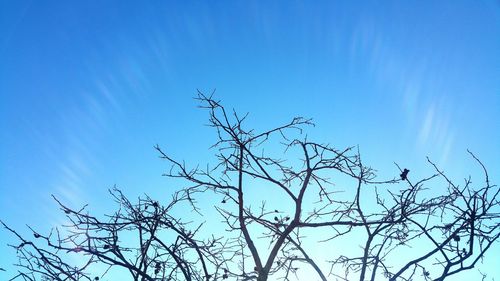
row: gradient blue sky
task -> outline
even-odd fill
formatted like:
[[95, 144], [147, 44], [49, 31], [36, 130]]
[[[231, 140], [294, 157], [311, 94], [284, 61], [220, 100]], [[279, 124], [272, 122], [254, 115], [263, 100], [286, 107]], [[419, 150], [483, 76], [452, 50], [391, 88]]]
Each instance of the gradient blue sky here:
[[[196, 88], [208, 92], [217, 87], [216, 97], [241, 112], [251, 112], [250, 125], [260, 128], [281, 123], [296, 115], [314, 118], [317, 126], [308, 132], [310, 137], [336, 146], [359, 145], [365, 160], [387, 177], [397, 173], [393, 161], [410, 168], [415, 176], [431, 172], [424, 157], [431, 157], [458, 180], [479, 171], [465, 151], [469, 147], [489, 169], [492, 179], [497, 183], [500, 175], [500, 7], [496, 1], [189, 1], [149, 1], [146, 6], [130, 1], [0, 1], [0, 218], [18, 229], [26, 223], [45, 229], [62, 221], [49, 195], [54, 194], [70, 204], [89, 203], [94, 210], [106, 210], [107, 189], [116, 184], [132, 197], [145, 192], [166, 198], [171, 187], [161, 173], [166, 168], [152, 147], [158, 143], [175, 157], [194, 163], [209, 162], [214, 135], [205, 127], [206, 113], [195, 108]], [[13, 240], [5, 232], [0, 231], [0, 252], [8, 251], [3, 244]], [[1, 254], [0, 265], [5, 267], [13, 258]]]

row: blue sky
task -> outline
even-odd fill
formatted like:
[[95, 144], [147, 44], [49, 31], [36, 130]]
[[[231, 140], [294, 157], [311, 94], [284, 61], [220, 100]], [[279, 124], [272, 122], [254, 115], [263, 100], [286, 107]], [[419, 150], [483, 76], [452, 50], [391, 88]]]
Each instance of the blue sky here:
[[[158, 143], [175, 157], [194, 163], [208, 162], [212, 153], [208, 149], [215, 137], [206, 126], [206, 113], [196, 108], [196, 89], [209, 92], [216, 88], [216, 97], [241, 112], [251, 112], [249, 125], [264, 129], [298, 115], [313, 118], [317, 125], [308, 132], [311, 138], [337, 146], [359, 145], [365, 160], [386, 176], [394, 176], [396, 162], [422, 175], [430, 172], [424, 156], [431, 157], [458, 180], [478, 171], [466, 153], [468, 147], [489, 167], [490, 176], [497, 182], [500, 175], [500, 78], [500, 8], [496, 1], [339, 1], [217, 1], [150, 1], [146, 6], [130, 1], [1, 1], [0, 6], [0, 176], [0, 219], [20, 229], [25, 223], [47, 229], [61, 219], [49, 195], [54, 194], [71, 204], [89, 203], [96, 210], [106, 210], [107, 189], [116, 184], [133, 197], [144, 192], [164, 197], [172, 187], [160, 176], [165, 167], [152, 147]], [[0, 232], [0, 241], [12, 241], [5, 232]], [[1, 265], [11, 259], [2, 254]]]

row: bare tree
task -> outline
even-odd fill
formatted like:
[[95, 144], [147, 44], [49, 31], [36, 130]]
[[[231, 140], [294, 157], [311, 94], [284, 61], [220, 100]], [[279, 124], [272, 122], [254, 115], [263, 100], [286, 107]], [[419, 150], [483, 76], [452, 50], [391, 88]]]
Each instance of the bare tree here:
[[[148, 197], [139, 199], [138, 203], [133, 203], [126, 198], [120, 190], [115, 188], [110, 192], [119, 208], [115, 213], [102, 219], [91, 215], [86, 211], [86, 207], [76, 210], [62, 204], [58, 199], [54, 198], [70, 222], [62, 231], [55, 229], [47, 235], [43, 235], [31, 228], [34, 241], [29, 240], [2, 222], [3, 226], [20, 239], [20, 245], [10, 245], [16, 249], [19, 259], [17, 265], [20, 269], [17, 275], [10, 280], [99, 280], [113, 267], [124, 269], [133, 280], [213, 280], [212, 276], [220, 275], [221, 265], [224, 261], [221, 252], [224, 248], [221, 238], [212, 237], [201, 241], [196, 237], [201, 225], [189, 230], [190, 223], [169, 214], [176, 205], [186, 202], [191, 205], [192, 200], [187, 193], [175, 192], [170, 203], [164, 206]], [[101, 270], [95, 270], [92, 265], [100, 265]], [[79, 260], [74, 258], [78, 254]]]
[[[45, 240], [49, 247], [39, 247], [9, 228], [22, 242], [15, 246], [21, 258], [19, 264], [24, 270], [17, 277], [35, 281], [35, 275], [47, 276], [48, 280], [91, 280], [91, 275], [83, 273], [94, 263], [126, 268], [135, 280], [289, 280], [298, 279], [305, 266], [311, 268], [316, 276], [308, 279], [333, 280], [443, 280], [450, 276], [475, 267], [500, 236], [499, 188], [491, 183], [486, 169], [474, 154], [468, 152], [483, 170], [485, 181], [474, 187], [469, 177], [461, 186], [456, 184], [429, 159], [434, 174], [421, 179], [413, 179], [408, 168], [400, 169], [400, 176], [385, 180], [377, 180], [373, 169], [364, 164], [357, 148], [335, 149], [329, 145], [310, 141], [301, 133], [305, 127], [313, 125], [311, 120], [297, 117], [282, 125], [260, 132], [244, 128], [247, 115], [241, 116], [233, 111], [229, 112], [216, 100], [199, 92], [197, 99], [209, 113], [209, 124], [217, 133], [217, 141], [212, 147], [216, 151], [216, 162], [203, 168], [191, 168], [183, 162], [172, 158], [157, 145], [156, 149], [171, 167], [165, 176], [185, 180], [189, 185], [176, 192], [170, 205], [160, 208], [158, 203], [149, 198], [133, 205], [118, 190], [113, 193], [126, 212], [118, 211], [104, 223], [80, 210], [76, 211], [59, 204], [71, 220], [70, 234], [61, 238], [57, 232], [55, 242], [51, 242], [54, 234], [43, 236], [35, 232], [35, 238]], [[219, 238], [197, 239], [198, 227], [189, 232], [187, 223], [167, 214], [172, 207], [184, 201], [198, 211], [194, 197], [202, 196], [214, 200], [208, 193], [215, 194], [217, 201], [213, 201], [225, 227]], [[60, 253], [77, 251], [87, 257], [87, 263], [77, 268], [63, 261]], [[119, 232], [137, 232], [138, 247], [122, 246], [119, 242]], [[168, 244], [157, 234], [161, 228], [175, 237], [175, 243]], [[345, 241], [360, 246], [359, 250], [335, 250]], [[320, 255], [312, 244], [328, 250]], [[124, 257], [126, 251], [133, 259]]]

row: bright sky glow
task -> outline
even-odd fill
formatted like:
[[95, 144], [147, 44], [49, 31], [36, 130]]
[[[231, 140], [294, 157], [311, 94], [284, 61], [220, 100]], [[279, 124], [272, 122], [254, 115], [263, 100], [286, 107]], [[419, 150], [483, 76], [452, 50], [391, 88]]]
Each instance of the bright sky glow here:
[[[175, 157], [193, 164], [209, 162], [213, 152], [207, 150], [216, 136], [205, 125], [207, 116], [193, 100], [197, 89], [208, 92], [217, 89], [216, 95], [227, 107], [250, 113], [249, 126], [268, 128], [297, 116], [312, 117], [317, 125], [308, 132], [309, 138], [338, 147], [358, 145], [366, 162], [378, 170], [381, 176], [391, 177], [398, 172], [393, 162], [409, 167], [415, 176], [431, 173], [424, 157], [429, 156], [458, 181], [471, 174], [482, 180], [465, 149], [473, 151], [487, 167], [494, 182], [500, 182], [500, 7], [497, 1], [336, 1], [152, 1], [147, 4], [129, 1], [1, 1], [0, 7], [0, 218], [15, 228], [23, 230], [26, 223], [44, 231], [64, 222], [49, 194], [54, 194], [70, 205], [79, 206], [88, 202], [96, 214], [109, 209], [107, 189], [116, 184], [132, 197], [145, 193], [157, 198], [167, 198], [175, 184], [160, 176], [166, 167], [152, 147], [157, 143]], [[0, 267], [7, 268], [14, 260], [14, 252], [4, 244], [14, 241], [8, 232], [0, 231]], [[490, 276], [500, 280], [500, 273], [491, 262], [482, 267]], [[500, 258], [498, 245], [487, 257], [491, 260]]]

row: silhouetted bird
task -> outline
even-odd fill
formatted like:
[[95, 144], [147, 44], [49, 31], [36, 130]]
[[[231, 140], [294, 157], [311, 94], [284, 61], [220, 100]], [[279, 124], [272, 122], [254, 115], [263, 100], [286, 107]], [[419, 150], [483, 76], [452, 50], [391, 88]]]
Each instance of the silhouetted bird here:
[[400, 173], [401, 180], [406, 180], [407, 178], [407, 176], [409, 172], [409, 170], [405, 168], [401, 174]]

